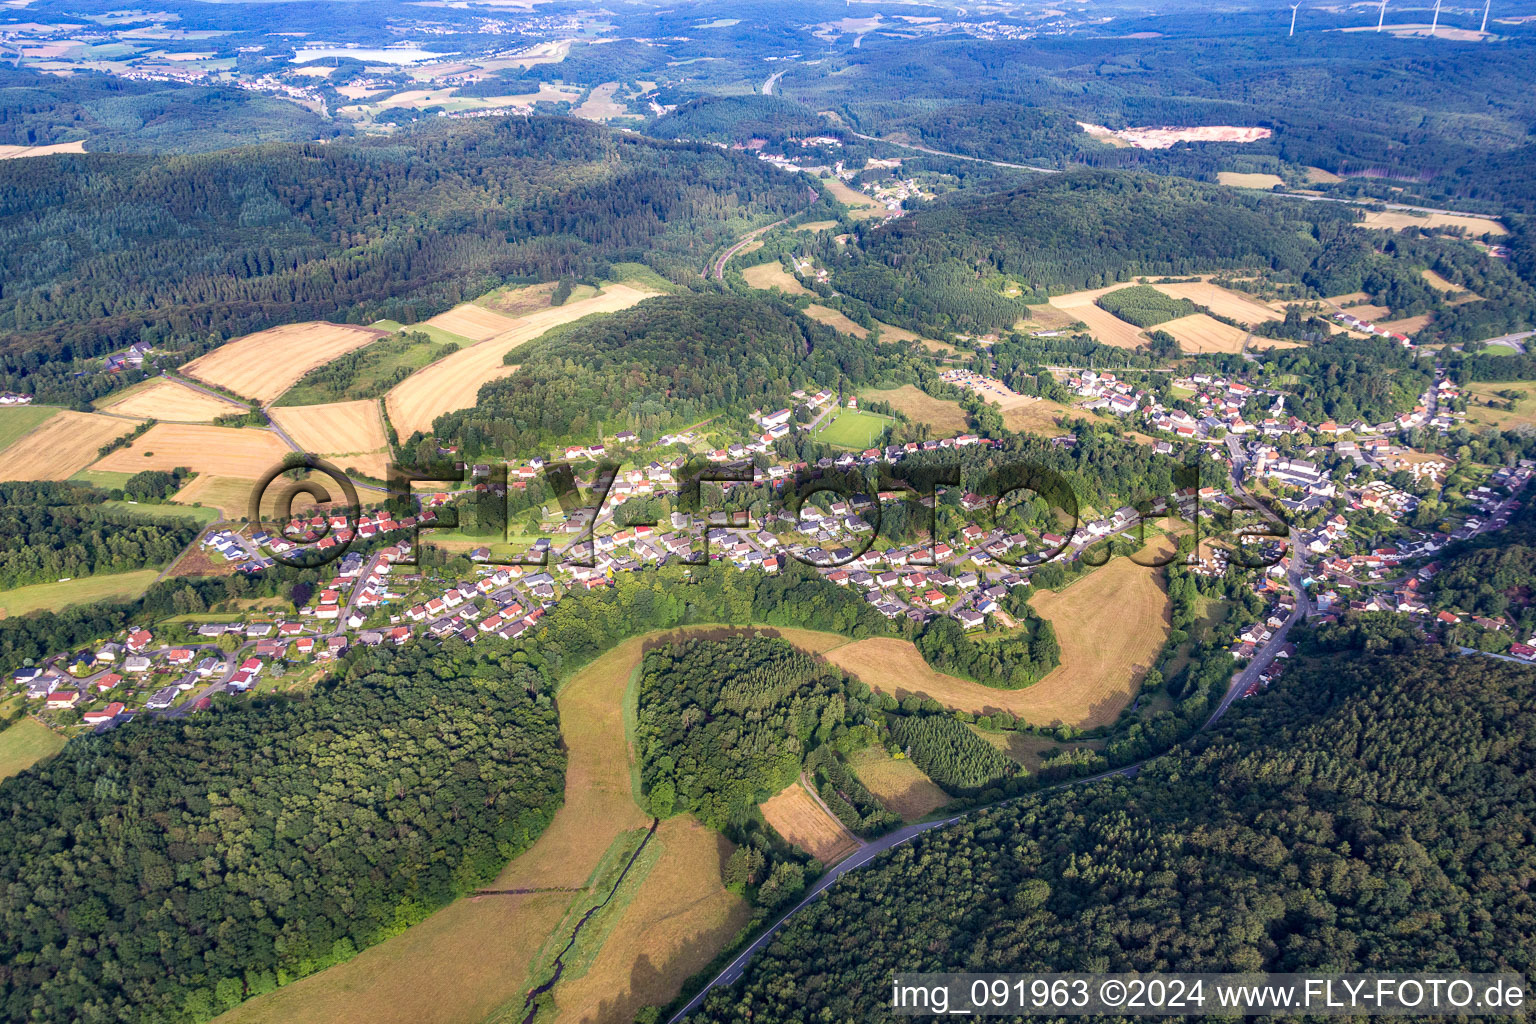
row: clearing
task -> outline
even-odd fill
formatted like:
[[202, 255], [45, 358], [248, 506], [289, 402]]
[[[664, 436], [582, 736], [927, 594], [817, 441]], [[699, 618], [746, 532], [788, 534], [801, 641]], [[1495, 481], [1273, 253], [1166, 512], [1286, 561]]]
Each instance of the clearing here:
[[1497, 219], [1468, 215], [1433, 213], [1426, 214], [1400, 210], [1368, 211], [1357, 226], [1374, 229], [1400, 230], [1406, 228], [1431, 228], [1452, 227], [1463, 228], [1472, 237], [1487, 235], [1501, 236], [1509, 232]]
[[809, 289], [805, 288], [796, 277], [787, 271], [777, 262], [769, 262], [746, 268], [743, 272], [743, 277], [751, 287], [765, 290], [777, 288], [787, 295], [812, 294]]
[[170, 422], [208, 423], [219, 417], [238, 414], [248, 411], [246, 406], [197, 390], [178, 381], [162, 377], [150, 380], [103, 401], [99, 408], [116, 414]]
[[1171, 297], [1187, 299], [1197, 304], [1208, 308], [1215, 313], [1250, 325], [1269, 320], [1282, 320], [1284, 315], [1250, 296], [1223, 288], [1205, 281], [1174, 284], [1153, 284], [1156, 289]]
[[0, 592], [0, 611], [6, 617], [25, 614], [41, 609], [57, 611], [68, 606], [117, 599], [125, 600], [137, 597], [145, 592], [159, 574], [156, 567], [129, 572], [82, 577], [62, 582], [37, 584]]
[[0, 732], [0, 780], [8, 778], [55, 754], [64, 747], [66, 739], [30, 717], [23, 717]]
[[1480, 296], [1453, 283], [1431, 269], [1425, 269], [1421, 271], [1421, 278], [1431, 287], [1445, 294], [1446, 300], [1452, 304], [1481, 300]]
[[267, 403], [274, 400], [311, 370], [386, 335], [386, 330], [316, 321], [281, 326], [233, 340], [184, 365], [181, 370], [184, 374], [224, 388], [236, 394]]
[[534, 312], [512, 321], [513, 327], [485, 341], [452, 354], [415, 373], [387, 394], [387, 413], [399, 436], [405, 440], [417, 431], [428, 432], [439, 415], [473, 406], [482, 385], [515, 371], [504, 363], [506, 354], [551, 329], [592, 314], [618, 312], [658, 293], [622, 284], [610, 284], [595, 296]]
[[854, 754], [849, 761], [861, 782], [888, 809], [909, 823], [925, 817], [950, 802], [951, 798], [909, 759], [892, 757], [883, 747], [871, 746]]
[[942, 435], [962, 434], [969, 428], [965, 412], [956, 402], [935, 398], [914, 385], [904, 385], [900, 388], [887, 390], [866, 389], [858, 395], [861, 402], [878, 401], [885, 402], [914, 421], [928, 425]]
[[136, 473], [148, 469], [167, 470], [186, 467], [200, 474], [256, 480], [279, 464], [291, 450], [271, 431], [253, 428], [236, 428], [191, 424], [158, 423], [127, 447], [116, 450], [92, 466], [94, 470]]
[[1427, 327], [1434, 318], [1434, 313], [1427, 313], [1395, 320], [1377, 323], [1377, 326], [1385, 330], [1411, 336]]
[[1285, 183], [1283, 179], [1276, 175], [1268, 173], [1218, 172], [1218, 180], [1221, 184], [1235, 187], [1268, 190], [1277, 186], [1284, 187]]
[[804, 311], [807, 316], [816, 321], [831, 327], [839, 332], [863, 339], [868, 334], [866, 330], [841, 312], [815, 303], [807, 306]]
[[549, 306], [557, 282], [551, 281], [537, 284], [518, 286], [509, 286], [495, 290], [475, 300], [474, 304], [479, 305], [498, 313], [514, 318]]
[[764, 819], [782, 838], [808, 852], [825, 866], [830, 866], [859, 849], [859, 841], [842, 823], [822, 808], [821, 804], [797, 781], [760, 805]]
[[268, 412], [272, 419], [302, 450], [327, 456], [331, 454], [376, 452], [386, 448], [388, 443], [377, 400], [363, 400], [296, 407], [273, 408]]
[[[0, 452], [0, 480], [65, 480], [100, 458], [99, 451], [106, 444], [132, 431], [137, 421], [98, 414], [64, 410], [44, 417], [41, 423]], [[153, 467], [141, 466], [134, 470]]]
[[1002, 404], [1004, 426], [1011, 431], [1037, 434], [1048, 437], [1058, 436], [1067, 432], [1061, 424], [1075, 418], [1092, 419], [1092, 415], [1086, 410], [1047, 399], [1019, 396], [1015, 399]]
[[597, 86], [592, 89], [583, 103], [572, 111], [572, 116], [597, 121], [607, 121], [611, 119], [628, 115], [625, 105], [614, 98], [619, 86], [618, 82], [609, 82]]

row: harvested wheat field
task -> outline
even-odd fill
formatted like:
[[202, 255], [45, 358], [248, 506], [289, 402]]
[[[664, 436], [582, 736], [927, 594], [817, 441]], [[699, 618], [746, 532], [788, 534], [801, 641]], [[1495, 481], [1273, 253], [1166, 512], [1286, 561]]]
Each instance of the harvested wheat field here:
[[[98, 414], [64, 410], [54, 414], [0, 452], [0, 480], [23, 481], [66, 479], [98, 460], [100, 447], [134, 430], [137, 421]], [[153, 467], [141, 466], [129, 472]]]
[[475, 303], [464, 303], [427, 320], [426, 324], [477, 342], [484, 341], [513, 329], [517, 326], [517, 320]]
[[34, 146], [0, 145], [0, 160], [37, 157], [54, 155], [84, 153], [85, 141]]
[[1096, 339], [1102, 343], [1116, 347], [1132, 349], [1142, 345], [1145, 340], [1139, 328], [1118, 318], [1095, 304], [1097, 298], [1109, 292], [1132, 286], [1133, 281], [1106, 287], [1070, 293], [1052, 298], [1048, 304], [1075, 320], [1081, 320]]
[[577, 976], [564, 976], [554, 990], [555, 1021], [570, 1024], [629, 1024], [642, 1006], [666, 1004], [679, 993], [684, 980], [701, 970], [732, 941], [750, 918], [750, 905], [723, 887], [723, 867], [734, 848], [727, 839], [687, 815], [664, 820], [650, 843], [660, 848], [657, 858], [587, 970]]
[[101, 405], [102, 410], [119, 414], [170, 422], [206, 423], [220, 417], [247, 412], [249, 407], [199, 391], [180, 382], [165, 378], [155, 378]]
[[818, 801], [797, 781], [759, 806], [767, 823], [784, 839], [809, 853], [824, 865], [829, 866], [855, 852], [861, 844], [841, 822], [824, 810]]
[[1375, 322], [1390, 316], [1391, 312], [1390, 307], [1361, 303], [1344, 308], [1344, 312], [1357, 318], [1370, 322]]
[[1252, 296], [1222, 288], [1205, 281], [1179, 284], [1153, 284], [1157, 290], [1172, 297], [1187, 299], [1199, 305], [1207, 307], [1215, 313], [1250, 325], [1265, 321], [1283, 319], [1285, 315], [1276, 311]]
[[1434, 318], [1434, 313], [1427, 313], [1390, 321], [1378, 322], [1377, 326], [1384, 330], [1411, 336], [1427, 327]]
[[[1035, 725], [1067, 724], [1083, 728], [1112, 723], [1134, 694], [1170, 630], [1168, 602], [1156, 572], [1121, 557], [1058, 592], [1036, 593], [1030, 604], [1054, 626], [1061, 650], [1061, 665], [1035, 685], [1019, 690], [996, 689], [933, 671], [909, 641], [874, 637], [828, 652], [827, 659], [877, 689], [901, 697], [913, 693], [928, 696], [953, 709], [982, 713], [1005, 710]], [[1157, 549], [1169, 551], [1169, 542], [1161, 540]]]
[[1368, 211], [1357, 226], [1374, 229], [1399, 230], [1412, 227], [1432, 228], [1451, 227], [1463, 227], [1473, 238], [1485, 234], [1497, 236], [1507, 234], [1507, 229], [1496, 219], [1467, 215], [1431, 213], [1421, 214], [1398, 210]]
[[777, 288], [787, 295], [812, 294], [809, 289], [805, 288], [796, 277], [787, 271], [777, 262], [769, 262], [746, 268], [743, 272], [744, 279], [751, 287], [764, 290]]
[[1159, 324], [1155, 329], [1164, 331], [1176, 338], [1184, 351], [1200, 353], [1214, 352], [1233, 353], [1240, 352], [1249, 332], [1218, 321], [1203, 313], [1197, 313]]
[[196, 505], [218, 509], [225, 519], [239, 519], [248, 516], [254, 481], [250, 479], [241, 479], [200, 474], [173, 496], [172, 502], [185, 505]]
[[417, 431], [429, 432], [434, 421], [444, 413], [473, 406], [481, 386], [513, 371], [503, 362], [506, 354], [553, 328], [595, 313], [610, 313], [625, 309], [656, 293], [621, 284], [611, 284], [596, 296], [533, 312], [511, 321], [514, 327], [476, 345], [458, 351], [414, 373], [387, 394], [387, 413], [402, 441]]
[[950, 802], [951, 798], [908, 758], [895, 758], [879, 746], [871, 746], [853, 755], [849, 761], [860, 780], [882, 805], [908, 822], [919, 820]]
[[1268, 190], [1277, 186], [1284, 187], [1285, 181], [1277, 175], [1265, 173], [1218, 172], [1218, 180], [1221, 184], [1235, 187]]
[[1457, 285], [1430, 269], [1425, 269], [1421, 271], [1421, 278], [1431, 287], [1443, 293], [1446, 299], [1451, 305], [1480, 300], [1482, 297]]
[[315, 321], [272, 328], [231, 341], [183, 366], [180, 372], [264, 403], [273, 401], [311, 370], [386, 335], [387, 331], [372, 328]]
[[258, 479], [275, 466], [292, 450], [273, 433], [264, 429], [232, 428], [203, 425], [159, 423], [129, 445], [112, 453], [90, 467], [97, 470], [134, 473], [149, 469], [164, 470], [186, 467], [200, 474], [249, 480]]
[[388, 444], [377, 400], [362, 400], [309, 406], [275, 407], [269, 411], [270, 418], [303, 450], [315, 453], [359, 453], [379, 451]]
[[955, 402], [935, 398], [912, 384], [891, 390], [866, 389], [859, 394], [860, 402], [879, 401], [887, 403], [916, 422], [926, 424], [942, 434], [958, 434], [967, 431], [968, 423], [964, 410]]

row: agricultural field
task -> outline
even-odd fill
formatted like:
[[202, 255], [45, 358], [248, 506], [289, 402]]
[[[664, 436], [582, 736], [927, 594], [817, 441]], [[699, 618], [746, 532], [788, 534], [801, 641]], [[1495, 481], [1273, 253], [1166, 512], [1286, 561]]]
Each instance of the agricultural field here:
[[34, 146], [0, 145], [0, 160], [15, 159], [73, 153], [84, 153], [85, 140], [73, 142]]
[[794, 230], [814, 233], [819, 231], [831, 229], [837, 227], [837, 221], [818, 221], [808, 222], [795, 226]]
[[311, 370], [383, 336], [388, 332], [370, 328], [315, 321], [277, 327], [233, 340], [184, 365], [180, 370], [185, 374], [263, 403], [272, 402]]
[[175, 380], [160, 377], [142, 383], [126, 391], [100, 401], [99, 408], [103, 411], [135, 417], [171, 422], [207, 423], [219, 417], [238, 414], [248, 411], [246, 406], [195, 389]]
[[1443, 293], [1446, 301], [1452, 304], [1481, 300], [1481, 296], [1456, 285], [1434, 271], [1429, 269], [1425, 269], [1421, 271], [1421, 278], [1431, 287]]
[[1139, 328], [1116, 317], [1096, 304], [1097, 298], [1109, 292], [1134, 285], [1127, 283], [1103, 288], [1087, 290], [1053, 297], [1048, 304], [1075, 320], [1082, 321], [1096, 340], [1114, 347], [1133, 349], [1145, 343], [1145, 338]]
[[1474, 237], [1485, 235], [1500, 236], [1507, 234], [1507, 229], [1498, 220], [1490, 218], [1455, 214], [1415, 214], [1409, 210], [1367, 211], [1358, 226], [1366, 228], [1397, 231], [1406, 228], [1427, 228], [1458, 227], [1466, 229], [1467, 233]]
[[7, 616], [23, 615], [36, 610], [57, 611], [69, 606], [118, 599], [127, 600], [138, 596], [145, 592], [160, 572], [155, 567], [131, 572], [83, 577], [66, 581], [32, 585], [0, 592], [0, 612]]
[[510, 321], [513, 327], [483, 342], [450, 355], [422, 369], [391, 390], [386, 400], [389, 419], [402, 440], [419, 431], [428, 432], [436, 418], [447, 412], [472, 406], [482, 385], [514, 371], [503, 362], [506, 354], [553, 328], [595, 313], [612, 313], [638, 303], [656, 293], [624, 284], [611, 284], [596, 296], [537, 311]]
[[797, 781], [760, 805], [764, 819], [782, 838], [809, 853], [824, 865], [829, 866], [855, 852], [860, 844], [856, 837], [838, 820], [822, 808], [821, 804]]
[[248, 516], [254, 483], [253, 479], [244, 479], [200, 474], [173, 496], [172, 500], [179, 505], [196, 506], [216, 510], [224, 519], [237, 520]]
[[1284, 319], [1284, 315], [1253, 297], [1223, 288], [1205, 281], [1176, 284], [1154, 284], [1153, 287], [1171, 297], [1187, 299], [1198, 305], [1209, 308], [1214, 313], [1251, 325], [1264, 321]]
[[484, 341], [513, 329], [517, 326], [517, 320], [473, 302], [461, 304], [424, 322], [424, 326], [436, 328], [462, 338], [475, 342]]
[[852, 188], [837, 178], [820, 179], [822, 186], [830, 191], [835, 198], [850, 208], [850, 215], [854, 220], [885, 216], [884, 207], [869, 196]]
[[1411, 336], [1427, 327], [1435, 317], [1432, 312], [1376, 324], [1382, 329]]
[[607, 121], [619, 117], [630, 116], [624, 104], [614, 97], [620, 87], [618, 82], [608, 82], [592, 88], [584, 102], [572, 110], [572, 116], [597, 121]]
[[858, 450], [867, 449], [877, 444], [892, 421], [888, 417], [864, 411], [844, 409], [834, 414], [830, 421], [823, 424], [813, 434], [816, 439], [835, 446]]
[[46, 417], [41, 423], [0, 452], [0, 480], [64, 480], [90, 465], [98, 458], [101, 447], [133, 430], [137, 421], [92, 413], [65, 410]]
[[950, 802], [951, 798], [909, 759], [892, 757], [883, 747], [871, 746], [854, 754], [849, 760], [859, 779], [884, 806], [907, 822], [919, 820]]
[[206, 425], [159, 423], [126, 447], [116, 450], [93, 465], [92, 470], [135, 472], [152, 469], [169, 471], [181, 466], [210, 476], [239, 478], [248, 481], [258, 479], [282, 461], [291, 450], [273, 433], [265, 429], [220, 427]]
[[865, 329], [839, 311], [814, 303], [807, 306], [804, 311], [807, 316], [842, 333], [861, 338], [865, 337], [867, 333]]
[[876, 401], [885, 402], [917, 423], [927, 424], [940, 434], [961, 434], [968, 429], [968, 421], [964, 411], [956, 402], [935, 398], [914, 385], [905, 385], [895, 390], [866, 389], [858, 395], [861, 402]]
[[505, 316], [514, 318], [549, 306], [558, 282], [550, 281], [531, 285], [509, 286], [495, 290], [475, 300], [475, 304]]
[[21, 438], [41, 425], [52, 416], [60, 411], [59, 407], [42, 405], [27, 405], [0, 408], [0, 452], [9, 447]]
[[1283, 179], [1276, 175], [1267, 173], [1218, 172], [1218, 180], [1221, 184], [1236, 187], [1255, 189], [1268, 190], [1278, 186], [1283, 188], [1285, 184]]
[[1048, 303], [1027, 306], [1029, 318], [1015, 322], [1014, 329], [1023, 332], [1055, 331], [1070, 328], [1078, 319], [1067, 310]]
[[764, 290], [777, 288], [787, 295], [813, 294], [810, 290], [804, 287], [796, 277], [784, 269], [780, 263], [773, 261], [746, 268], [743, 272], [743, 277], [751, 287]]
[[385, 449], [388, 443], [377, 400], [363, 400], [297, 407], [274, 408], [270, 410], [271, 419], [303, 450], [323, 455], [374, 452]]
[[1364, 302], [1346, 307], [1344, 311], [1360, 319], [1372, 322], [1378, 322], [1390, 316], [1391, 312], [1389, 307]]
[[23, 717], [0, 732], [0, 781], [8, 778], [55, 754], [64, 747], [66, 739], [30, 717]]
[[1202, 312], [1161, 323], [1156, 329], [1164, 331], [1176, 338], [1184, 351], [1200, 353], [1212, 352], [1236, 353], [1241, 351], [1249, 332], [1218, 321]]

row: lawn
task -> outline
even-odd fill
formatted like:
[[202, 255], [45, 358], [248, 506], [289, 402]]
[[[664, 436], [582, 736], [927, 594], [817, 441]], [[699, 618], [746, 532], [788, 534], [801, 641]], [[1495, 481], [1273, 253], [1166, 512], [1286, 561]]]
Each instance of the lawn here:
[[87, 483], [106, 490], [121, 489], [134, 474], [126, 472], [117, 472], [86, 469], [78, 472], [69, 478], [73, 482]]
[[881, 438], [892, 421], [887, 417], [865, 411], [845, 409], [833, 415], [830, 421], [822, 425], [814, 434], [816, 439], [835, 446], [857, 450], [873, 447]]
[[60, 410], [52, 406], [27, 405], [29, 406], [16, 406], [0, 409], [0, 450], [7, 448]]
[[69, 581], [34, 585], [0, 592], [0, 608], [8, 616], [21, 615], [41, 609], [56, 611], [66, 606], [115, 599], [128, 599], [143, 594], [158, 574], [159, 569], [145, 569], [132, 572], [78, 578]]
[[32, 718], [23, 718], [0, 732], [0, 780], [11, 777], [40, 761], [57, 753], [65, 745], [66, 739]]

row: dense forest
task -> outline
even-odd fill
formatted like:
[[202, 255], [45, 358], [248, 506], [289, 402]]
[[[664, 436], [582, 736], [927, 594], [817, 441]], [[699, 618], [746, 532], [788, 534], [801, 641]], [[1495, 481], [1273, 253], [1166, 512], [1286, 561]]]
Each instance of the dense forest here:
[[1018, 764], [971, 731], [967, 726], [947, 713], [904, 716], [893, 718], [891, 729], [893, 742], [904, 751], [923, 772], [948, 791], [958, 794], [974, 793], [1020, 770]]
[[1536, 711], [1528, 697], [1536, 680], [1530, 669], [1430, 649], [1403, 631], [1371, 635], [1372, 653], [1357, 648], [1367, 637], [1343, 628], [1325, 633], [1268, 693], [1237, 705], [1215, 731], [1148, 764], [1136, 777], [1102, 781], [999, 806], [902, 845], [871, 867], [845, 876], [821, 899], [802, 910], [751, 964], [742, 983], [714, 990], [692, 1020], [780, 1022], [868, 1017], [870, 1007], [886, 1005], [894, 971], [1256, 971], [1533, 970], [1536, 910], [1527, 881], [1536, 867], [1527, 824], [1536, 810]]
[[809, 202], [806, 181], [712, 146], [655, 142], [578, 120], [499, 118], [431, 123], [386, 138], [319, 144], [275, 145], [187, 157], [90, 155], [0, 162], [0, 330], [8, 333], [0, 354], [5, 386], [25, 388], [25, 375], [48, 362], [100, 355], [136, 340], [193, 347], [275, 324], [317, 318], [365, 323], [384, 317], [411, 323], [508, 281], [600, 277], [612, 260], [631, 259], [693, 275], [711, 248], [759, 218], [795, 213]]
[[277, 697], [235, 704], [183, 721], [140, 722], [72, 742], [55, 758], [0, 785], [0, 1011], [10, 1021], [199, 1021], [386, 938], [489, 878], [540, 833], [562, 797], [564, 764], [554, 709], [533, 670], [453, 644], [354, 654], [343, 677], [303, 700]]
[[66, 483], [0, 483], [0, 590], [66, 578], [129, 571], [164, 565], [190, 543], [200, 530], [195, 520], [144, 516], [127, 508], [102, 506], [100, 491]]
[[1019, 627], [997, 636], [972, 637], [950, 616], [940, 616], [928, 624], [915, 639], [915, 644], [927, 662], [941, 671], [1004, 689], [1019, 689], [1038, 681], [1059, 664], [1059, 647], [1051, 624], [1037, 615], [1023, 600], [1012, 602]]

